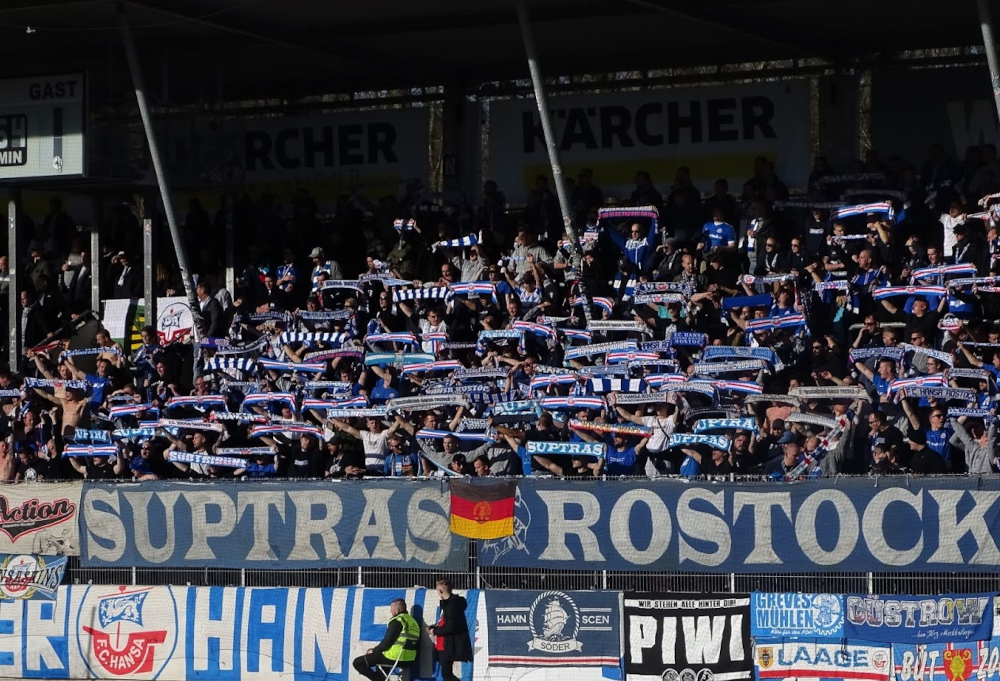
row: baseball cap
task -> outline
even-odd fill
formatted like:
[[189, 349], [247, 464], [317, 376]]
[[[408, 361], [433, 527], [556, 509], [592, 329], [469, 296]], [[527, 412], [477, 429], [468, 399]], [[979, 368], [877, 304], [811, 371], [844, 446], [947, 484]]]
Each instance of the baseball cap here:
[[324, 256], [324, 252], [322, 248], [318, 247], [314, 247], [308, 256], [311, 258], [320, 258]]
[[785, 444], [790, 443], [797, 442], [797, 438], [795, 434], [791, 431], [787, 431], [778, 439], [778, 444]]

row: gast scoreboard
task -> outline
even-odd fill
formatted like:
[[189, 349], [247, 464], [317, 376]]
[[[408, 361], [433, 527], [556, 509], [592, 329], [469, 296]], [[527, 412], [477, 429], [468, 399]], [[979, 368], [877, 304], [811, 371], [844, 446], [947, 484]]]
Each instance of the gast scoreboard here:
[[40, 77], [0, 80], [0, 180], [83, 176], [85, 172], [85, 79], [83, 73]]

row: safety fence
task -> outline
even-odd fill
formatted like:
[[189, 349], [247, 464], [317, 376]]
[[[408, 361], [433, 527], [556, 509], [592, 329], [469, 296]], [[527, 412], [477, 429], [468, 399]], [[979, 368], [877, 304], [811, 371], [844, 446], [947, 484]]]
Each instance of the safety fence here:
[[[935, 679], [934, 670], [947, 669], [947, 679], [1000, 678], [1000, 637], [995, 636], [995, 613], [1000, 600], [996, 593], [970, 593], [932, 597], [879, 596], [833, 593], [761, 592], [745, 593], [688, 593], [673, 591], [564, 590], [546, 589], [461, 590], [453, 596], [451, 631], [459, 636], [462, 612], [470, 637], [470, 658], [456, 669], [463, 681], [528, 677], [587, 680], [828, 678], [880, 680]], [[386, 638], [393, 600], [402, 600], [422, 631], [415, 659], [405, 675], [412, 679], [440, 679], [432, 638], [423, 629], [442, 618], [442, 596], [434, 589], [210, 587], [97, 584], [61, 586], [50, 600], [19, 600], [0, 603], [0, 677], [64, 679], [148, 678], [169, 681], [286, 678], [308, 681], [357, 679], [351, 661]]]

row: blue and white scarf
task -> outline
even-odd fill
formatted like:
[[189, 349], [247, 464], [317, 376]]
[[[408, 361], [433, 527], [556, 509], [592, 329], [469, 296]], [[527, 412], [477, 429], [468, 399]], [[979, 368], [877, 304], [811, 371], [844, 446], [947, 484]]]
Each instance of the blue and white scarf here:
[[118, 445], [108, 444], [66, 444], [63, 450], [62, 457], [74, 457], [81, 456], [85, 457], [102, 456], [110, 457], [119, 455]]
[[204, 365], [204, 370], [211, 372], [236, 370], [251, 373], [256, 370], [256, 361], [250, 358], [216, 357], [205, 360]]
[[219, 455], [211, 455], [189, 452], [172, 451], [169, 455], [169, 461], [173, 462], [203, 465], [207, 466], [231, 468], [245, 468], [248, 464], [247, 460], [221, 454], [225, 452], [239, 453], [246, 452], [246, 456], [256, 454], [258, 449], [272, 456], [274, 452], [269, 448], [254, 447], [256, 448], [229, 448], [219, 449]]
[[393, 291], [393, 303], [398, 303], [402, 301], [427, 300], [450, 300], [454, 294], [450, 288], [446, 286], [437, 287], [419, 288]]
[[432, 250], [436, 251], [440, 248], [467, 248], [477, 245], [479, 241], [477, 235], [473, 234], [470, 234], [460, 238], [449, 240], [444, 240], [437, 242], [432, 246]]
[[263, 371], [273, 371], [279, 373], [324, 373], [326, 370], [326, 363], [306, 363], [284, 362], [276, 360], [260, 359], [258, 362], [258, 368]]
[[751, 417], [746, 418], [726, 419], [699, 419], [694, 426], [694, 433], [698, 434], [720, 430], [745, 430], [758, 432], [759, 428], [756, 418]]

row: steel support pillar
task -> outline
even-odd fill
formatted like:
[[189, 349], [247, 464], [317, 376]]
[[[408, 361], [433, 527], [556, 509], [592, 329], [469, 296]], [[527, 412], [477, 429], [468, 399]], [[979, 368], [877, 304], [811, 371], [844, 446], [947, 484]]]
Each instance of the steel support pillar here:
[[235, 193], [226, 194], [225, 220], [225, 272], [226, 288], [235, 300], [236, 294], [236, 279], [234, 253], [235, 246], [234, 233], [234, 214], [238, 198]]
[[168, 179], [161, 160], [150, 113], [146, 101], [144, 80], [124, 6], [119, 6], [119, 27], [141, 119], [165, 214], [175, 251], [181, 278], [195, 324], [196, 340], [204, 334], [204, 323], [195, 292], [195, 287], [179, 230], [169, 189]]
[[579, 278], [578, 282], [581, 295], [587, 299], [588, 304], [583, 306], [589, 324], [591, 313], [590, 301], [584, 289], [582, 266], [582, 251], [574, 227], [557, 145], [551, 121], [544, 81], [542, 76], [529, 14], [524, 0], [517, 0], [517, 11], [519, 24], [525, 49], [536, 101], [553, 177], [553, 182], [563, 219], [564, 228], [569, 239], [573, 265]]
[[8, 306], [9, 328], [10, 332], [8, 357], [9, 365], [12, 371], [16, 371], [20, 358], [20, 343], [21, 339], [20, 318], [20, 288], [18, 284], [19, 260], [20, 259], [17, 229], [18, 215], [18, 190], [11, 190], [8, 205]]
[[998, 56], [997, 44], [994, 38], [993, 27], [989, 0], [977, 0], [977, 5], [985, 49], [987, 57], [991, 80], [991, 88], [999, 119], [1000, 117], [1000, 56]]
[[91, 225], [90, 233], [89, 256], [89, 263], [82, 263], [89, 268], [91, 277], [91, 300], [90, 307], [96, 314], [101, 314], [101, 295], [102, 275], [100, 266], [101, 262], [100, 215], [99, 212]]
[[143, 293], [146, 324], [155, 327], [158, 318], [156, 280], [156, 264], [155, 241], [152, 228], [153, 222], [150, 218], [144, 218], [142, 222], [143, 238], [143, 252], [144, 280]]

